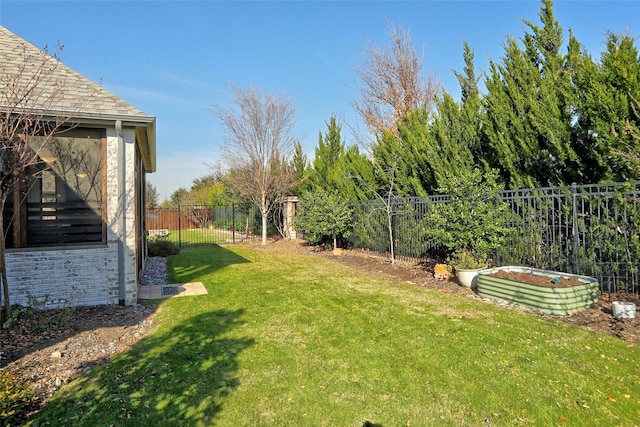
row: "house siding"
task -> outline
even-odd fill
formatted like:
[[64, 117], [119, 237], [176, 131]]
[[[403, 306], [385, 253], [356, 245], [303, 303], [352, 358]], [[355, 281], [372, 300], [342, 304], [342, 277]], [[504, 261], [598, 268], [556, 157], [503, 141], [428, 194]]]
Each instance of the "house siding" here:
[[[81, 305], [87, 306], [117, 303], [117, 283], [118, 271], [113, 266], [118, 264], [113, 262], [111, 255], [113, 251], [107, 246], [66, 249], [35, 250], [11, 252], [7, 253], [7, 272], [12, 304], [42, 308], [61, 308]], [[112, 298], [115, 286], [115, 300]]]
[[[138, 280], [136, 272], [136, 207], [135, 142], [135, 131], [131, 128], [123, 128], [124, 159], [119, 150], [121, 146], [115, 127], [107, 127], [106, 180], [107, 231], [106, 245], [77, 247], [73, 246], [61, 248], [34, 248], [7, 251], [7, 271], [11, 303], [25, 306], [36, 305], [53, 308], [123, 303], [127, 305], [137, 304]], [[124, 183], [121, 179], [124, 172]]]

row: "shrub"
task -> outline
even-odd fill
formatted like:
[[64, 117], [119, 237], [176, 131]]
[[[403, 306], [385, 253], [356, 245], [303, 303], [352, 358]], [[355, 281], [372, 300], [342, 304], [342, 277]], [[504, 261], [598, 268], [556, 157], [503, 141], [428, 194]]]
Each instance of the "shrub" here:
[[4, 329], [8, 329], [20, 319], [29, 308], [19, 305], [15, 304], [11, 306], [11, 316], [7, 318], [6, 312], [3, 307], [0, 311], [2, 322], [0, 326]]
[[497, 182], [497, 172], [493, 170], [484, 175], [479, 168], [469, 170], [461, 169], [455, 173], [447, 174], [445, 183], [439, 188], [439, 192], [450, 196], [450, 201], [433, 205], [425, 217], [425, 235], [436, 244], [444, 246], [449, 252], [448, 262], [456, 268], [475, 268], [479, 266], [486, 266], [491, 263], [491, 256], [502, 243], [506, 230], [502, 224], [502, 217], [506, 206], [501, 199], [502, 188]]
[[351, 232], [353, 218], [353, 214], [347, 203], [337, 194], [321, 190], [305, 192], [300, 198], [297, 215], [295, 219], [295, 225], [298, 230], [303, 232], [309, 239], [312, 244], [321, 241], [324, 236], [331, 236], [334, 248], [336, 248], [339, 235], [340, 236], [347, 238]]
[[5, 371], [0, 371], [0, 418], [5, 426], [20, 425], [20, 419], [29, 408], [36, 402], [37, 398], [28, 382], [16, 378], [11, 372]]
[[167, 237], [158, 236], [153, 238], [149, 239], [147, 245], [148, 252], [148, 256], [153, 257], [166, 257], [172, 255], [176, 255], [181, 251], [173, 242], [169, 241]]

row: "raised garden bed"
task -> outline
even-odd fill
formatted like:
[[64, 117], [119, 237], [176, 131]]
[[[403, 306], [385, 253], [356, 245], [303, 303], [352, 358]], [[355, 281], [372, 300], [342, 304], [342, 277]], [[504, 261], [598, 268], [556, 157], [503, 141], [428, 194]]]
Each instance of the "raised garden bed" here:
[[478, 274], [477, 291], [480, 296], [507, 301], [536, 309], [548, 314], [559, 315], [567, 315], [590, 307], [597, 304], [599, 285], [596, 278], [553, 271], [516, 266], [506, 266], [483, 270]]

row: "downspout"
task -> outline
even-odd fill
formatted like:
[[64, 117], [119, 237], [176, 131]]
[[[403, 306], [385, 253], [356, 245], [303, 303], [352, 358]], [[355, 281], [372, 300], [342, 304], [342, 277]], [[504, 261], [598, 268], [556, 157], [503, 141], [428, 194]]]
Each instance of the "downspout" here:
[[119, 233], [118, 240], [118, 278], [119, 300], [119, 305], [125, 305], [125, 258], [126, 220], [126, 147], [124, 139], [121, 120], [116, 120], [115, 127], [118, 144], [117, 178], [118, 186], [118, 212]]

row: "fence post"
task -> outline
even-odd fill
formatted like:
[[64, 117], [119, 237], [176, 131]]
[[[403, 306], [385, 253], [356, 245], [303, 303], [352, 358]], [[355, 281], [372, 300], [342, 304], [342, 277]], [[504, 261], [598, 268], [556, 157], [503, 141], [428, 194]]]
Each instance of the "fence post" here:
[[232, 240], [234, 244], [235, 242], [235, 205], [236, 204], [232, 203]]
[[181, 212], [180, 205], [178, 205], [178, 210], [177, 208], [178, 216], [177, 214], [178, 218], [178, 245], [181, 249], [182, 245], [181, 234]]
[[577, 185], [575, 182], [571, 184], [572, 198], [572, 216], [573, 224], [572, 228], [573, 240], [574, 263], [573, 274], [580, 274], [579, 265], [579, 255], [578, 251], [579, 247], [579, 240], [578, 217], [577, 194]]

